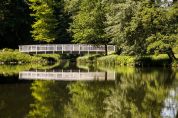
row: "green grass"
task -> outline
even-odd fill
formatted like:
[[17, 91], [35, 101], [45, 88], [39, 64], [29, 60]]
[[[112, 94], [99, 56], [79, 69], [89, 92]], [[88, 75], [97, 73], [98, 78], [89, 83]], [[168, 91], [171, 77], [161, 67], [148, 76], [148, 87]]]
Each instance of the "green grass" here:
[[97, 59], [97, 64], [101, 64], [104, 65], [102, 64], [113, 65], [134, 65], [135, 63], [136, 58], [131, 56], [125, 56], [111, 55], [107, 55], [109, 56], [105, 56], [98, 58]]
[[96, 54], [92, 54], [94, 55], [87, 55], [80, 57], [77, 58], [77, 62], [84, 63], [93, 63], [97, 60], [96, 59], [100, 57], [102, 55]]
[[0, 50], [0, 64], [18, 64], [31, 63], [35, 64], [33, 63], [47, 64], [49, 62], [58, 62], [56, 63], [60, 62], [60, 55], [56, 54], [45, 54], [31, 55], [24, 53], [22, 53], [17, 50], [7, 49], [2, 49], [4, 50]]
[[3, 64], [15, 64], [30, 63], [44, 63], [45, 65], [46, 61], [46, 60], [41, 57], [33, 56], [32, 56], [28, 54], [22, 53], [17, 50], [4, 49], [0, 51], [0, 63]]
[[[88, 55], [81, 57], [77, 58], [77, 63], [81, 63], [79, 64], [86, 63], [94, 63], [98, 65], [112, 65], [129, 66], [171, 66], [171, 64], [178, 65], [178, 62], [172, 62], [166, 54], [154, 55], [150, 55], [138, 57], [134, 56], [126, 56], [113, 54], [111, 55], [106, 56], [96, 55]], [[177, 54], [176, 56], [178, 56]]]

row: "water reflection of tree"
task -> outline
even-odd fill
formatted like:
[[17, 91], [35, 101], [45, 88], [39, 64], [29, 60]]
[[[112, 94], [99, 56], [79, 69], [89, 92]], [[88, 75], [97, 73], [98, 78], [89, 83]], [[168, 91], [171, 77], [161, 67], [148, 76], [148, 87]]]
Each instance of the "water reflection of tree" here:
[[103, 118], [104, 114], [104, 108], [103, 110], [104, 105], [103, 102], [106, 97], [109, 96], [111, 87], [114, 87], [114, 82], [101, 82], [95, 81], [97, 82], [77, 82], [69, 85], [70, 95], [71, 93], [72, 97], [70, 101], [66, 107], [65, 108], [65, 113], [67, 118]]
[[116, 89], [113, 89], [110, 96], [109, 97], [105, 99], [106, 109], [105, 107], [106, 111], [105, 117], [110, 118], [110, 117], [115, 118], [119, 117], [122, 118], [149, 118], [147, 117], [159, 118], [160, 116], [161, 108], [163, 107], [165, 96], [166, 98], [169, 87], [168, 85], [171, 84], [175, 74], [170, 71], [166, 71], [166, 74], [164, 71], [160, 72], [156, 71], [151, 71], [153, 72], [147, 74], [143, 72], [138, 72], [132, 75], [133, 74], [125, 75], [121, 75], [120, 81], [121, 82], [116, 85]]
[[105, 81], [101, 82], [97, 81], [89, 82], [67, 82], [45, 81], [35, 81], [32, 85], [32, 94], [34, 98], [34, 102], [29, 113], [28, 118], [56, 118], [60, 117], [73, 118], [79, 118], [77, 117], [86, 118], [104, 118], [102, 117], [111, 118], [146, 118], [150, 117], [155, 118], [159, 118], [164, 101], [175, 77], [175, 73], [170, 70], [164, 70], [160, 71], [156, 70], [148, 71], [137, 70], [134, 74], [128, 73], [119, 73], [117, 81]]
[[35, 103], [31, 104], [31, 110], [28, 115], [28, 118], [58, 118], [59, 116], [63, 117], [64, 110], [64, 106], [67, 102], [69, 98], [68, 94], [68, 90], [66, 88], [67, 83], [65, 82], [46, 81], [41, 81], [37, 80], [39, 81], [34, 81], [31, 88], [32, 90], [32, 95], [34, 98], [34, 102]]

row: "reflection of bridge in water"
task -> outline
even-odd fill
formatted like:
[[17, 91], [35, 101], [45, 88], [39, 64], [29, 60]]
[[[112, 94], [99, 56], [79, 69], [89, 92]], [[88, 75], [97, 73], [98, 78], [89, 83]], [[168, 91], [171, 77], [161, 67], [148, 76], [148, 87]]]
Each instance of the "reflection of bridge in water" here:
[[39, 71], [35, 70], [37, 71], [23, 71], [19, 73], [19, 79], [32, 80], [60, 80], [67, 81], [84, 80], [89, 81], [96, 80], [100, 81], [105, 80], [115, 80], [116, 76], [115, 78], [115, 72], [103, 72], [95, 71], [97, 72], [91, 71], [93, 72], [89, 71], [83, 71], [79, 69], [77, 70], [58, 70], [57, 72], [53, 71], [48, 72], [46, 71], [43, 72]]

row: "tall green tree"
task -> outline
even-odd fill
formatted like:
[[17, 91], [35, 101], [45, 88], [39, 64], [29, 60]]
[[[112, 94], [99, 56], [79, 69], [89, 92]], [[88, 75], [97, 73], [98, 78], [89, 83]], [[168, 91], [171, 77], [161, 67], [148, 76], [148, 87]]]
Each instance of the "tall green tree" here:
[[57, 20], [54, 15], [54, 10], [53, 8], [55, 4], [55, 1], [51, 0], [29, 0], [30, 4], [30, 9], [34, 12], [30, 14], [35, 18], [35, 21], [33, 25], [32, 26], [33, 30], [31, 32], [34, 39], [38, 41], [47, 42], [47, 43], [52, 42], [56, 39], [57, 35], [56, 32], [56, 28], [58, 23]]
[[35, 20], [33, 24], [32, 25], [33, 30], [31, 32], [34, 39], [41, 42], [54, 43], [69, 43], [71, 39], [69, 34], [67, 30], [69, 26], [70, 18], [69, 20], [69, 16], [66, 12], [65, 14], [64, 5], [64, 0], [40, 0], [42, 1], [36, 0], [29, 0], [30, 4], [30, 8], [33, 12], [31, 14], [32, 18], [33, 16]]
[[152, 52], [154, 51], [163, 53], [167, 53], [171, 59], [175, 59], [175, 56], [173, 54], [172, 50], [173, 46], [175, 46], [177, 38], [177, 29], [176, 31], [177, 23], [177, 18], [176, 6], [176, 2], [172, 1], [173, 5], [174, 6], [171, 6], [167, 5], [172, 3], [169, 1], [165, 1], [165, 2], [158, 0], [146, 0], [142, 1], [138, 0], [124, 0], [122, 1], [112, 1], [109, 6], [109, 9], [107, 13], [107, 21], [108, 27], [106, 28], [107, 34], [111, 37], [113, 42], [115, 42], [120, 48], [122, 53], [132, 55], [137, 55], [146, 54], [148, 50], [148, 52]]
[[104, 44], [106, 53], [107, 55], [107, 45], [110, 41], [110, 40], [107, 36], [104, 29], [105, 29], [105, 20], [106, 22], [105, 13], [105, 4], [101, 2], [103, 1], [101, 0], [92, 0], [94, 1], [87, 0], [83, 0], [82, 2], [81, 0], [80, 6], [78, 11], [73, 17], [73, 22], [70, 28], [70, 30], [72, 33], [74, 39], [73, 42], [78, 43], [85, 43], [98, 45], [100, 44]]
[[69, 34], [68, 30], [70, 26], [71, 21], [72, 21], [70, 17], [70, 14], [67, 13], [67, 11], [65, 11], [65, 0], [55, 0], [54, 9], [53, 7], [54, 11], [54, 15], [57, 21], [57, 25], [55, 31], [55, 32], [57, 36], [56, 41], [55, 39], [54, 43], [70, 43], [72, 39], [70, 33]]
[[[159, 24], [156, 26], [160, 26], [161, 29], [154, 34], [147, 38], [148, 45], [149, 44], [147, 49], [148, 49], [149, 52], [163, 53], [167, 53], [169, 57], [171, 60], [175, 60], [176, 58], [173, 52], [173, 48], [177, 45], [178, 37], [178, 7], [178, 3], [175, 3], [174, 5], [165, 10], [164, 11], [160, 18], [157, 22]], [[163, 23], [160, 23], [161, 22]]]
[[[121, 52], [126, 54], [130, 54], [141, 53], [139, 52], [143, 50], [140, 50], [140, 44], [138, 39], [137, 37], [136, 39], [137, 35], [134, 36], [130, 31], [131, 30], [130, 26], [131, 26], [130, 22], [131, 22], [140, 5], [140, 2], [135, 0], [126, 0], [116, 1], [114, 0], [109, 2], [107, 13], [107, 19], [106, 24], [107, 22], [106, 32], [108, 36], [112, 39], [112, 43], [113, 42], [118, 45], [118, 47], [123, 51]], [[141, 33], [141, 29], [140, 28], [140, 32], [136, 33], [139, 34]]]

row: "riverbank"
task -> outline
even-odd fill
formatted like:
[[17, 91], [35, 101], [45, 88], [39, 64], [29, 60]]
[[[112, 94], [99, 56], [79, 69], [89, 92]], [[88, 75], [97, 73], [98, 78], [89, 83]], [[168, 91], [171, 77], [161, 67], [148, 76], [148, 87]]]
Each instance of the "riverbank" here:
[[32, 55], [24, 53], [22, 53], [17, 50], [7, 49], [2, 49], [4, 50], [0, 50], [0, 62], [1, 66], [3, 64], [25, 64], [29, 63], [34, 64], [40, 64], [45, 65], [49, 63], [50, 62], [58, 62], [60, 60], [60, 56], [57, 54], [48, 54]]
[[132, 66], [141, 67], [158, 66], [160, 67], [165, 66], [176, 66], [178, 65], [177, 62], [172, 62], [166, 54], [154, 55], [144, 56], [140, 57], [130, 56], [124, 56], [113, 54], [111, 55], [106, 56], [98, 55], [87, 55], [80, 57], [77, 58], [77, 63], [94, 63], [98, 65], [110, 65], [127, 66]]

